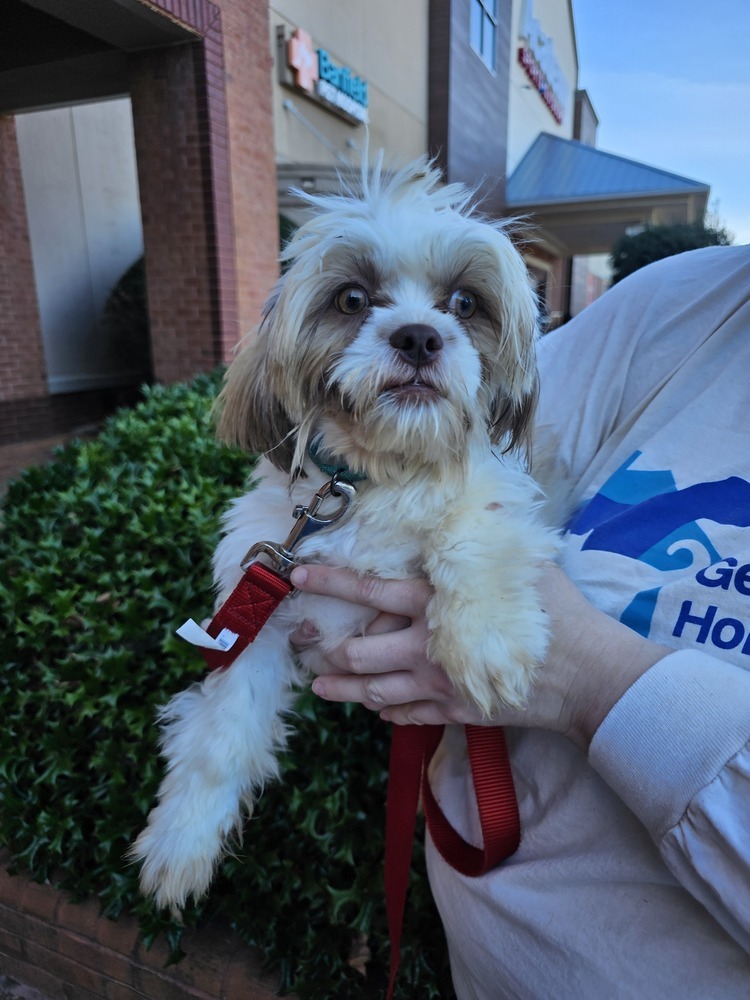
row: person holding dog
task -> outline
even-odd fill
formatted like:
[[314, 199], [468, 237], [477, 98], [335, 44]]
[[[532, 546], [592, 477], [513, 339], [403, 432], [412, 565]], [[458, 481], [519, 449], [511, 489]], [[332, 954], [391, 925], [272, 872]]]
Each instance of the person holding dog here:
[[[360, 702], [393, 723], [448, 724], [430, 773], [433, 790], [448, 819], [468, 839], [478, 843], [477, 819], [461, 726], [466, 723], [505, 726], [521, 819], [521, 843], [514, 855], [480, 879], [461, 876], [428, 845], [429, 878], [448, 938], [455, 989], [460, 1000], [632, 997], [733, 1000], [750, 995], [750, 435], [750, 247], [715, 247], [668, 258], [635, 273], [539, 344], [541, 388], [533, 450], [554, 455], [552, 489], [564, 482], [569, 504], [559, 565], [545, 568], [539, 590], [550, 625], [550, 642], [525, 710], [509, 709], [489, 720], [459, 698], [443, 670], [426, 655], [428, 581], [382, 580], [315, 564], [297, 568], [291, 580], [299, 590], [358, 602], [381, 612], [364, 637], [349, 639], [329, 653], [312, 688], [325, 700]], [[296, 645], [315, 643], [314, 622], [292, 635]]]

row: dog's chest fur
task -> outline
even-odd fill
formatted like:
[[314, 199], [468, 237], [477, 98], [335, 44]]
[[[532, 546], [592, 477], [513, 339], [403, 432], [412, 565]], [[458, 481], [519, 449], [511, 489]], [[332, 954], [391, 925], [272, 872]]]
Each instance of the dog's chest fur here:
[[[515, 466], [497, 458], [488, 448], [472, 456], [460, 479], [448, 481], [419, 476], [404, 485], [377, 485], [370, 482], [359, 484], [350, 515], [342, 522], [307, 537], [294, 552], [299, 561], [347, 567], [384, 578], [407, 578], [426, 575], [426, 559], [448, 543], [454, 552], [462, 543], [463, 529], [456, 536], [456, 526], [464, 525], [467, 548], [475, 544], [478, 521], [485, 521], [488, 537], [527, 513], [533, 501], [528, 478]], [[314, 468], [290, 490], [287, 478], [266, 461], [258, 469], [262, 478], [257, 488], [235, 501], [225, 519], [225, 535], [216, 552], [215, 565], [219, 605], [226, 599], [241, 577], [240, 563], [248, 549], [257, 541], [283, 542], [294, 523], [292, 511], [297, 504], [308, 505], [327, 476]], [[374, 615], [372, 610], [330, 598], [297, 593], [274, 615], [277, 626], [286, 631], [305, 619], [316, 622], [324, 648], [334, 645], [344, 636], [362, 632]]]
[[[411, 490], [403, 491], [357, 483], [357, 493], [348, 516], [339, 523], [309, 536], [298, 545], [294, 554], [302, 562], [317, 562], [354, 568], [361, 572], [374, 572], [391, 577], [399, 575], [414, 576], [419, 570], [419, 546], [417, 534], [423, 513], [435, 520], [414, 502]], [[235, 585], [240, 575], [239, 562], [251, 545], [262, 539], [283, 543], [294, 524], [293, 510], [297, 505], [306, 506], [310, 504], [317, 490], [331, 478], [315, 469], [290, 490], [287, 477], [264, 461], [259, 469], [262, 479], [256, 488], [234, 502], [224, 521], [225, 534], [215, 554], [215, 573], [221, 597]], [[328, 504], [333, 511], [338, 501], [334, 497]]]

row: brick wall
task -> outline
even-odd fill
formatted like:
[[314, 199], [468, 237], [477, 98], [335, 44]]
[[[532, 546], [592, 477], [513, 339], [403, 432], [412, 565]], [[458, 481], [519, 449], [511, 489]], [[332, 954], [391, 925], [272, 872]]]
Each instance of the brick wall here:
[[0, 368], [0, 435], [3, 427], [16, 424], [14, 414], [23, 410], [25, 401], [33, 402], [47, 397], [47, 388], [41, 330], [36, 293], [15, 124], [13, 117], [0, 117], [0, 304], [0, 350], [2, 357]]
[[[131, 55], [129, 60], [152, 335], [153, 370], [158, 381], [183, 380], [229, 359], [238, 339], [258, 321], [263, 303], [277, 275], [278, 230], [267, 1], [261, 0], [152, 0], [152, 5], [194, 29], [196, 42]], [[60, 432], [97, 418], [109, 409], [112, 401], [106, 394], [79, 394], [78, 402], [48, 395], [13, 119], [0, 119], [0, 341], [4, 359], [0, 371], [0, 443]]]
[[167, 381], [183, 378], [228, 359], [239, 338], [258, 321], [262, 305], [277, 275], [278, 234], [267, 4], [262, 0], [211, 3], [201, 0], [188, 8], [179, 0], [157, 0], [164, 11], [186, 19], [202, 36], [195, 44], [131, 56], [133, 115], [136, 140], [152, 332], [155, 377]]
[[54, 436], [81, 432], [100, 422], [108, 415], [120, 406], [131, 405], [137, 400], [139, 393], [136, 387], [65, 394], [52, 396], [46, 393], [46, 384], [43, 395], [0, 400], [0, 446]]
[[0, 973], [41, 991], [51, 1000], [273, 1000], [277, 980], [261, 973], [258, 956], [240, 942], [227, 926], [213, 925], [185, 933], [182, 945], [187, 957], [176, 965], [165, 966], [169, 949], [160, 938], [149, 951], [141, 940], [134, 918], [122, 918], [115, 922], [101, 915], [96, 899], [75, 905], [65, 893], [6, 872], [7, 854], [0, 855]]
[[269, 41], [268, 6], [265, 2], [236, 3], [231, 0], [221, 0], [225, 57], [227, 73], [227, 106], [230, 142], [230, 156], [236, 253], [239, 333], [241, 337], [258, 323], [262, 306], [278, 276], [277, 260], [279, 235], [272, 100], [272, 60]]
[[209, 254], [212, 248], [204, 188], [211, 185], [202, 156], [194, 63], [201, 58], [198, 44], [149, 51], [130, 57], [131, 93], [145, 253], [153, 367], [156, 380], [171, 381], [187, 378], [196, 372], [212, 368], [218, 361], [213, 327], [218, 320], [212, 296]]

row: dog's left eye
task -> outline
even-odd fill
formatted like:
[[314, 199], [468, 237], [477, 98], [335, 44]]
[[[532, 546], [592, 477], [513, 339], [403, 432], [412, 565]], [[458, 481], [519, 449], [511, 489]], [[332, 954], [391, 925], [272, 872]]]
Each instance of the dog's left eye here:
[[472, 292], [462, 289], [457, 289], [452, 294], [449, 300], [448, 305], [449, 310], [455, 314], [458, 318], [464, 319], [468, 319], [476, 312], [477, 306], [477, 298]]
[[337, 309], [342, 313], [348, 315], [353, 315], [363, 311], [369, 304], [369, 299], [367, 294], [364, 289], [359, 286], [353, 285], [341, 289], [335, 296], [334, 303]]

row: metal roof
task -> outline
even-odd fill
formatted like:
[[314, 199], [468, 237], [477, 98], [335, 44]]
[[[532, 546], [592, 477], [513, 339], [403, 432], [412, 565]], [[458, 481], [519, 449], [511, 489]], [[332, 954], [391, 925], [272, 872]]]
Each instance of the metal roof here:
[[508, 207], [529, 206], [569, 202], [674, 194], [707, 193], [710, 189], [708, 185], [620, 156], [602, 151], [578, 141], [541, 133], [526, 153], [507, 182], [506, 198]]

